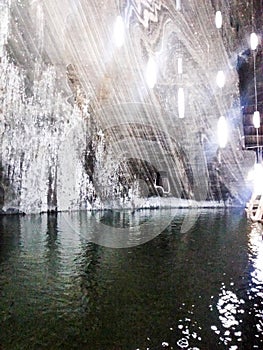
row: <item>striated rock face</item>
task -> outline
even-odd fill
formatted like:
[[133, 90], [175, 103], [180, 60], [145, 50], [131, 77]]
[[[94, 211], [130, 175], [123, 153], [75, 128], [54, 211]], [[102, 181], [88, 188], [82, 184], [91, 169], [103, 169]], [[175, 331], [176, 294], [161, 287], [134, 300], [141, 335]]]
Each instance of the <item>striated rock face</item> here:
[[[252, 24], [259, 29], [262, 23], [258, 18], [262, 10], [261, 5], [246, 1], [216, 2], [209, 0], [186, 0], [182, 2], [171, 0], [148, 0], [144, 1], [122, 0], [93, 1], [49, 0], [3, 0], [0, 5], [0, 132], [1, 157], [0, 162], [0, 209], [4, 211], [17, 210], [27, 213], [55, 210], [75, 210], [117, 206], [132, 207], [134, 197], [147, 198], [151, 196], [218, 201], [241, 204], [247, 200], [252, 188], [245, 178], [254, 161], [254, 153], [242, 150], [243, 127], [240, 100], [245, 101], [245, 91], [251, 91], [252, 67], [247, 71], [242, 60], [248, 49], [248, 39]], [[217, 121], [222, 114], [227, 118], [230, 140], [224, 149], [219, 148], [217, 140]], [[120, 48], [114, 44], [114, 24], [118, 14], [123, 17], [125, 32], [124, 43]], [[157, 65], [156, 84], [150, 89], [145, 75], [149, 58]], [[221, 90], [216, 84], [216, 75], [219, 69], [226, 73], [226, 84]], [[215, 27], [214, 18], [218, 8], [223, 12], [223, 27], [219, 30]], [[179, 111], [178, 92], [180, 88], [184, 91], [184, 119]], [[263, 54], [259, 49], [257, 63]]]

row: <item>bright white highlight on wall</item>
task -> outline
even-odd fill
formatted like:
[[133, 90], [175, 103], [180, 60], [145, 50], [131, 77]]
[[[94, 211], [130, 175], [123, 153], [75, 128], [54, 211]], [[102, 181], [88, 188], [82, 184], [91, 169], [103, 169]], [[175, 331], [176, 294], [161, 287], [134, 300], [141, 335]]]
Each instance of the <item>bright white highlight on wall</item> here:
[[180, 87], [178, 90], [178, 110], [179, 118], [184, 118], [185, 112], [185, 102], [184, 89]]
[[220, 117], [217, 124], [217, 129], [218, 143], [220, 148], [224, 148], [226, 146], [228, 139], [228, 127], [226, 119], [224, 116], [220, 116]]
[[151, 57], [150, 57], [147, 64], [146, 71], [145, 75], [147, 84], [150, 87], [148, 88], [152, 88], [155, 86], [157, 79], [157, 66], [155, 60]]
[[250, 44], [251, 50], [256, 50], [259, 42], [258, 39], [258, 37], [256, 33], [251, 33], [250, 38]]
[[254, 192], [258, 193], [259, 194], [263, 193], [263, 184], [262, 180], [263, 176], [263, 168], [261, 163], [256, 163], [254, 166]]
[[178, 74], [182, 74], [183, 72], [183, 61], [182, 57], [179, 57], [177, 63], [178, 63], [177, 67], [178, 65]]
[[259, 111], [255, 111], [253, 115], [253, 121], [254, 127], [258, 129], [260, 126], [260, 115]]
[[225, 75], [223, 71], [221, 70], [219, 71], [218, 72], [216, 78], [216, 82], [219, 88], [223, 88], [225, 84]]
[[215, 16], [215, 20], [216, 28], [220, 29], [222, 26], [222, 15], [221, 11], [217, 11]]
[[176, 10], [180, 11], [181, 9], [181, 0], [176, 0]]
[[247, 177], [247, 181], [253, 181], [254, 179], [254, 169], [250, 169], [248, 172]]
[[123, 20], [121, 16], [117, 16], [114, 26], [114, 42], [117, 47], [121, 47], [124, 43], [125, 35], [125, 29]]

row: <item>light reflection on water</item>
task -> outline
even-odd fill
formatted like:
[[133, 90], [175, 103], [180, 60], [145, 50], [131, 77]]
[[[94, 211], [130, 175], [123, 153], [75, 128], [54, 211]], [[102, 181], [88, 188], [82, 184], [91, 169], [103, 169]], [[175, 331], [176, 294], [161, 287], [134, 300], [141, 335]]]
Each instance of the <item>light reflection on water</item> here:
[[[88, 231], [91, 238], [95, 233], [90, 222], [90, 213], [82, 213], [0, 218], [0, 319], [1, 323], [0, 342], [3, 349], [87, 349], [91, 350], [200, 349], [262, 349], [262, 315], [263, 259], [261, 226], [249, 226], [242, 211], [204, 210], [193, 228], [184, 235], [179, 229], [188, 210], [182, 210], [176, 215], [171, 224], [164, 232], [150, 241], [137, 247], [122, 249], [110, 249], [87, 241]], [[127, 226], [129, 222], [147, 222], [147, 215], [153, 216], [155, 211], [143, 211], [136, 217], [130, 213], [120, 214], [122, 224]], [[85, 228], [84, 236], [76, 227]], [[111, 216], [101, 216], [110, 223]], [[121, 225], [114, 216], [114, 225]], [[69, 226], [69, 222], [74, 223], [74, 227]]]
[[249, 251], [250, 259], [253, 265], [253, 271], [251, 272], [252, 282], [254, 285], [253, 290], [259, 294], [257, 295], [263, 297], [263, 240], [262, 242], [263, 236], [263, 231], [262, 224], [260, 223], [254, 223], [251, 232], [249, 236]]
[[252, 266], [250, 290], [248, 291], [249, 299], [253, 301], [253, 312], [255, 315], [255, 326], [258, 333], [254, 336], [257, 338], [261, 338], [261, 347], [263, 348], [263, 311], [263, 228], [261, 223], [254, 223], [251, 232], [249, 236], [249, 258]]

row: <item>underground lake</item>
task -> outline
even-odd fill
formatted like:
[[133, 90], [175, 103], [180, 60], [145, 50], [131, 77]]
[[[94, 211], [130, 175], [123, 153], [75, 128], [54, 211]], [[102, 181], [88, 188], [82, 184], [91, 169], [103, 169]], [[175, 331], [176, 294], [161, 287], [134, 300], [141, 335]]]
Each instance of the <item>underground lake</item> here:
[[97, 243], [96, 238], [101, 232], [95, 232], [99, 226], [92, 224], [93, 220], [111, 228], [131, 227], [145, 225], [151, 232], [160, 212], [165, 216], [165, 210], [110, 211], [65, 213], [19, 216], [0, 216], [0, 291], [1, 295], [0, 312], [1, 329], [0, 334], [1, 349], [8, 350], [37, 349], [141, 350], [168, 349], [263, 349], [263, 251], [262, 228], [259, 224], [250, 224], [242, 209], [231, 209], [199, 209], [197, 220], [185, 234], [181, 229], [183, 221], [191, 209], [177, 209], [170, 223], [159, 235], [145, 239], [137, 234], [137, 238], [131, 237], [132, 245], [118, 248], [110, 246], [111, 237], [107, 237], [107, 244]]

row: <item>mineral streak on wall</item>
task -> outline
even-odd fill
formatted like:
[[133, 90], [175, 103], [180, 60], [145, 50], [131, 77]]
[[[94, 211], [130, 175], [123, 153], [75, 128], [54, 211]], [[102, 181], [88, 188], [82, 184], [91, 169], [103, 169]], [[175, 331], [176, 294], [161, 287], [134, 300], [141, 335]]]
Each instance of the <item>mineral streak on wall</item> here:
[[[234, 1], [230, 8], [224, 1], [219, 2], [223, 15], [223, 27], [221, 31], [215, 27], [214, 18], [216, 9], [214, 1], [185, 0], [179, 10], [173, 0], [124, 1], [118, 0], [97, 1], [45, 0], [2, 0], [0, 7], [0, 136], [1, 140], [0, 177], [0, 207], [2, 211], [18, 210], [26, 213], [53, 210], [65, 210], [99, 208], [115, 205], [130, 207], [135, 197], [164, 196], [189, 199], [208, 200], [242, 203], [248, 196], [246, 177], [249, 167], [254, 163], [253, 154], [241, 150], [242, 121], [240, 111], [238, 77], [236, 66], [239, 53], [246, 50], [250, 19], [242, 16], [246, 1]], [[222, 114], [227, 117], [231, 138], [225, 149], [218, 149], [216, 131], [217, 121]], [[122, 16], [125, 30], [123, 45], [115, 46], [113, 38], [114, 24], [117, 16]], [[148, 88], [145, 75], [147, 63], [151, 57], [157, 68], [155, 86]], [[179, 118], [177, 94], [180, 88], [184, 90], [185, 118]], [[226, 73], [226, 86], [219, 90], [214, 79], [219, 69]]]

